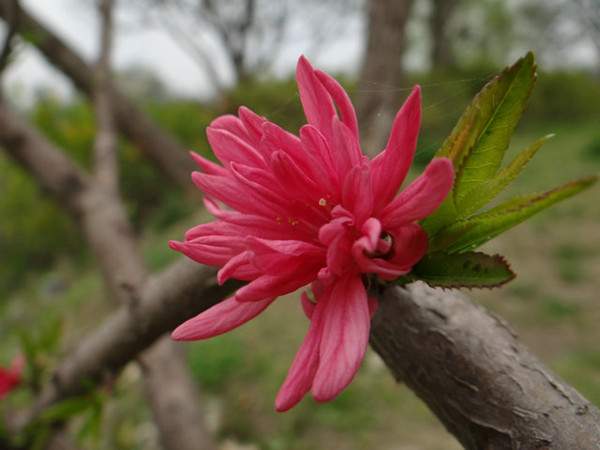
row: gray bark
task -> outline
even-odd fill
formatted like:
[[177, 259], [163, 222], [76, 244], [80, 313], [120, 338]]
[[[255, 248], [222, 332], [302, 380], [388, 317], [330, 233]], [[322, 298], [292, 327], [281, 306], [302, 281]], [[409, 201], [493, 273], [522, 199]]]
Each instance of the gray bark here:
[[359, 79], [359, 87], [357, 103], [360, 118], [363, 147], [368, 154], [373, 155], [378, 153], [385, 145], [393, 118], [409, 90], [400, 88], [405, 87], [404, 69], [402, 60], [405, 44], [405, 29], [413, 4], [413, 0], [368, 0], [368, 27], [367, 46]]
[[397, 287], [389, 287], [380, 298], [380, 307], [374, 318], [371, 337], [371, 345], [382, 358], [397, 380], [403, 382], [417, 394], [467, 450], [531, 450], [535, 449], [570, 450], [590, 450], [600, 448], [600, 411], [571, 387], [550, 371], [518, 341], [516, 335], [505, 322], [472, 303], [458, 292], [434, 290], [421, 283], [410, 286], [407, 291]]

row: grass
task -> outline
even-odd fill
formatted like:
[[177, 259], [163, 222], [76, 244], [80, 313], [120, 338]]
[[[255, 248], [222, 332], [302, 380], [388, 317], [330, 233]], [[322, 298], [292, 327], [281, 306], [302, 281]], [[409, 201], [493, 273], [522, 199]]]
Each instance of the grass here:
[[[201, 388], [210, 420], [217, 436], [255, 445], [262, 450], [362, 449], [366, 448], [391, 449], [451, 450], [460, 448], [421, 402], [407, 388], [397, 385], [374, 354], [369, 354], [354, 383], [334, 402], [319, 406], [309, 398], [287, 414], [274, 414], [274, 398], [306, 330], [308, 322], [301, 313], [297, 296], [292, 295], [279, 301], [258, 319], [231, 333], [208, 341], [187, 345], [192, 373]], [[524, 342], [558, 373], [596, 404], [600, 405], [600, 356], [598, 352], [600, 309], [597, 293], [600, 276], [600, 241], [597, 237], [600, 212], [596, 200], [598, 192], [596, 188], [553, 208], [489, 244], [486, 249], [506, 255], [519, 277], [505, 288], [470, 292], [473, 297], [508, 320], [520, 334]], [[66, 262], [48, 274], [34, 279], [0, 306], [0, 361], [7, 361], [14, 353], [17, 342], [9, 330], [31, 328], [53, 317], [64, 317], [66, 333], [62, 345], [66, 349], [98, 323], [109, 310], [104, 301], [101, 281], [91, 263], [78, 268]], [[573, 178], [600, 171], [600, 160], [591, 146], [597, 139], [596, 123], [524, 128], [515, 138], [510, 155], [542, 135], [553, 131], [557, 136], [545, 146], [511, 189], [511, 194], [547, 189]], [[127, 368], [117, 385], [105, 412], [103, 442], [97, 448], [132, 449], [155, 449], [158, 444], [139, 387], [140, 373], [132, 366]], [[145, 238], [143, 250], [148, 265], [154, 270], [162, 269], [177, 256], [165, 245], [168, 239], [179, 238], [190, 225], [208, 219], [200, 213], [159, 232], [150, 232]], [[14, 400], [9, 398], [0, 407], [8, 408]]]

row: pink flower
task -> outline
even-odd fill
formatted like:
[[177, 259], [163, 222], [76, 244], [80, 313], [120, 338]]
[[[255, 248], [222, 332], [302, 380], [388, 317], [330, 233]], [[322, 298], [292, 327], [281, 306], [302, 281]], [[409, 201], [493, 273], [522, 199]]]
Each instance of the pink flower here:
[[22, 381], [22, 374], [24, 367], [24, 359], [19, 356], [14, 358], [9, 368], [4, 368], [0, 367], [0, 400], [4, 397], [11, 391], [17, 387]]
[[302, 305], [311, 325], [276, 400], [276, 410], [284, 411], [294, 406], [310, 390], [317, 401], [328, 401], [338, 395], [352, 380], [360, 365], [367, 348], [371, 317], [377, 303], [368, 297], [363, 281], [365, 276], [391, 280], [408, 273], [427, 251], [427, 235], [417, 222], [432, 213], [442, 202], [453, 183], [453, 164], [446, 158], [434, 159], [418, 179], [396, 196], [413, 160], [420, 123], [420, 87], [415, 87], [396, 117], [385, 150], [371, 161], [361, 152], [356, 114], [348, 96], [338, 82], [326, 73], [313, 69], [307, 59], [300, 57], [296, 72], [300, 98], [308, 121], [297, 137], [244, 107], [240, 107], [238, 116], [228, 115], [217, 118], [207, 129], [208, 140], [222, 165], [213, 163], [196, 154], [192, 155], [202, 171], [193, 173], [192, 180], [206, 194], [205, 205], [218, 220], [194, 227], [186, 233], [184, 242], [171, 241], [170, 246], [198, 262], [220, 267], [217, 280], [222, 283], [231, 278], [247, 281], [234, 295], [178, 327], [171, 336], [178, 340], [199, 340], [222, 334], [252, 319], [264, 310], [278, 297], [310, 284], [314, 300], [303, 292]]

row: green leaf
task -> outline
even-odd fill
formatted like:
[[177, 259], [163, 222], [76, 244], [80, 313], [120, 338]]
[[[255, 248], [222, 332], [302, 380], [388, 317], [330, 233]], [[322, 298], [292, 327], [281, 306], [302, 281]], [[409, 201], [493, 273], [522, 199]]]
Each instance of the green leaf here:
[[514, 278], [515, 274], [510, 268], [509, 264], [499, 255], [492, 256], [483, 253], [470, 252], [454, 255], [450, 255], [442, 253], [435, 253], [427, 255], [414, 267], [411, 273], [413, 278], [422, 280], [432, 287], [443, 287], [450, 288], [467, 287], [471, 288], [482, 287], [492, 288], [506, 283]]
[[464, 205], [463, 196], [496, 175], [500, 167], [513, 132], [524, 110], [536, 79], [536, 67], [533, 54], [530, 52], [485, 85], [464, 112], [450, 135], [435, 155], [439, 157], [448, 157], [453, 161], [456, 176], [452, 194], [446, 201], [447, 206], [440, 209], [423, 223], [431, 236], [456, 219], [456, 215], [461, 213], [458, 204]]
[[536, 69], [533, 53], [528, 53], [486, 86], [475, 98], [472, 105], [474, 109], [468, 108], [466, 114], [473, 113], [478, 117], [474, 121], [471, 133], [473, 140], [473, 146], [463, 150], [464, 156], [462, 162], [457, 167], [457, 180], [455, 192], [455, 200], [459, 200], [463, 194], [484, 181], [496, 175], [500, 166], [514, 130], [521, 117], [536, 80]]
[[41, 417], [44, 421], [50, 422], [66, 420], [81, 413], [90, 407], [90, 399], [86, 396], [81, 397], [75, 397], [64, 400], [51, 406], [44, 411]]
[[499, 171], [497, 175], [493, 178], [480, 184], [464, 194], [457, 206], [460, 218], [465, 218], [476, 212], [487, 204], [505, 189], [521, 172], [528, 163], [547, 140], [551, 139], [555, 135], [551, 134], [540, 138], [516, 156], [512, 162]]
[[430, 242], [431, 251], [443, 251], [449, 253], [457, 253], [472, 250], [542, 210], [560, 201], [570, 197], [593, 185], [597, 180], [596, 176], [591, 176], [565, 184], [552, 190], [543, 193], [517, 197], [503, 203], [488, 211], [470, 218], [459, 221], [449, 226], [436, 235]]

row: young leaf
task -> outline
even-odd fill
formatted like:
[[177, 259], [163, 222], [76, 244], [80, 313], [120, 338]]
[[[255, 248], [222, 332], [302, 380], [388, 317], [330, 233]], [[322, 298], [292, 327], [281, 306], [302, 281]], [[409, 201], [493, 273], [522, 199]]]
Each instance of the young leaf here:
[[414, 279], [419, 279], [434, 287], [456, 288], [461, 287], [475, 288], [480, 287], [497, 287], [513, 279], [515, 275], [506, 261], [499, 255], [493, 256], [476, 252], [469, 252], [455, 255], [450, 255], [442, 253], [435, 253], [427, 255], [413, 268], [411, 274]]
[[459, 218], [465, 218], [476, 212], [486, 205], [505, 189], [521, 172], [524, 168], [546, 141], [555, 135], [550, 134], [539, 139], [524, 150], [515, 157], [512, 162], [499, 171], [495, 177], [477, 186], [464, 194], [456, 207], [460, 211]]
[[454, 203], [460, 201], [463, 195], [496, 175], [501, 164], [512, 134], [522, 114], [536, 79], [536, 68], [533, 54], [530, 52], [488, 83], [477, 95], [461, 117], [450, 135], [435, 156], [448, 157], [453, 161], [456, 173], [456, 178], [452, 193], [446, 201], [447, 206], [440, 209], [423, 223], [431, 236], [455, 219], [451, 212], [461, 213]]
[[467, 151], [461, 164], [457, 168], [457, 181], [455, 191], [455, 200], [459, 200], [463, 194], [484, 181], [496, 175], [500, 166], [514, 130], [522, 115], [536, 79], [536, 69], [533, 54], [529, 53], [506, 70], [494, 81], [488, 84], [473, 101], [478, 119], [475, 123], [473, 133], [474, 140], [473, 147]]
[[536, 194], [518, 197], [509, 200], [488, 211], [470, 218], [456, 222], [443, 230], [431, 240], [430, 247], [432, 251], [443, 251], [451, 254], [472, 250], [491, 239], [525, 220], [536, 213], [589, 187], [597, 181], [597, 177], [592, 176], [564, 184], [559, 187], [541, 194]]

